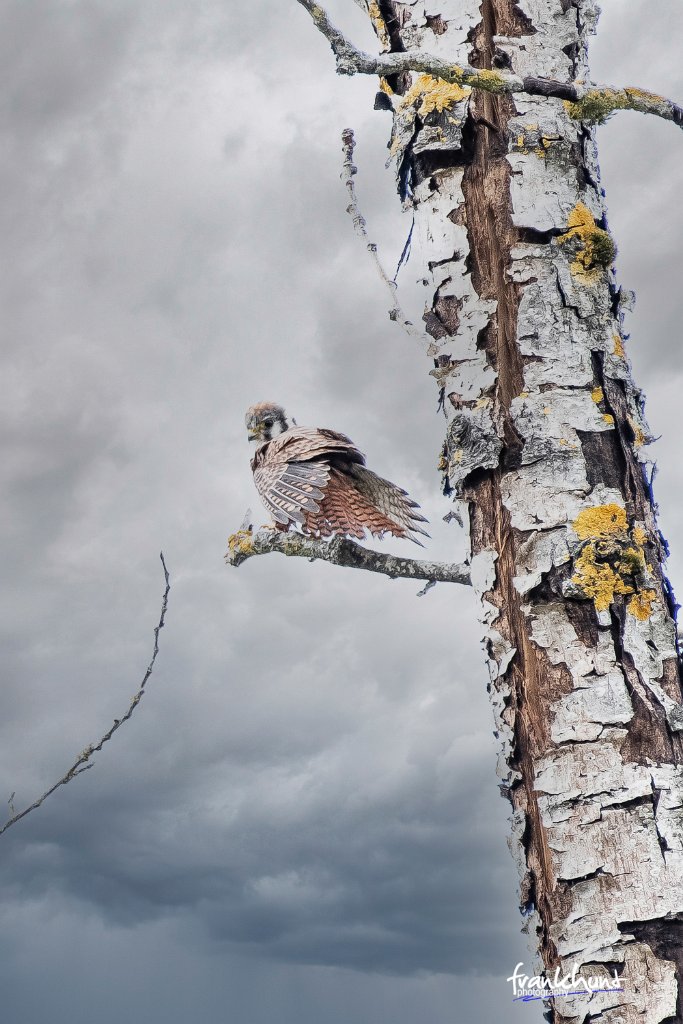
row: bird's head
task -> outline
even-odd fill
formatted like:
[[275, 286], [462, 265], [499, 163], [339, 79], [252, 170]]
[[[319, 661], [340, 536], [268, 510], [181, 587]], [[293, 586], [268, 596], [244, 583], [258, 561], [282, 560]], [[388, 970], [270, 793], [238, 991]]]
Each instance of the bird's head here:
[[249, 441], [253, 441], [259, 444], [269, 441], [275, 436], [287, 430], [289, 426], [284, 409], [271, 402], [262, 402], [248, 408], [245, 418]]

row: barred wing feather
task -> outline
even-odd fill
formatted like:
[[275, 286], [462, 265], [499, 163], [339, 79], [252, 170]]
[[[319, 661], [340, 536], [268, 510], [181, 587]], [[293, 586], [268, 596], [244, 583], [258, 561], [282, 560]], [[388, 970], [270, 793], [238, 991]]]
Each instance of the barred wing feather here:
[[283, 525], [294, 522], [304, 525], [306, 521], [305, 512], [317, 513], [330, 473], [330, 467], [326, 462], [319, 460], [312, 462], [303, 462], [267, 463], [254, 469], [254, 480], [262, 500], [275, 521]]

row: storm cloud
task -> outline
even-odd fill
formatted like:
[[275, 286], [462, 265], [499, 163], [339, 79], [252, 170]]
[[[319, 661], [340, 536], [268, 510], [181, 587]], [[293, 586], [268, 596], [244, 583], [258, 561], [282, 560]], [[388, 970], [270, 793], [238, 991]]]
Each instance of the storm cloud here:
[[[538, 1019], [540, 1011], [511, 1005], [506, 976], [528, 955], [516, 903], [517, 874], [505, 845], [507, 806], [497, 792], [492, 722], [472, 594], [442, 584], [418, 600], [414, 584], [272, 557], [229, 571], [222, 562], [227, 537], [258, 502], [251, 480], [242, 413], [252, 401], [275, 398], [299, 419], [348, 432], [378, 471], [411, 490], [432, 522], [428, 556], [459, 560], [464, 546], [434, 472], [443, 430], [422, 356], [387, 318], [384, 296], [349, 223], [340, 176], [342, 127], [357, 130], [360, 202], [389, 265], [396, 265], [409, 228], [384, 169], [389, 115], [371, 110], [375, 82], [337, 79], [327, 46], [297, 4], [103, 0], [9, 1], [1, 19], [3, 397], [0, 405], [3, 561], [3, 786], [18, 808], [30, 802], [125, 710], [149, 659], [163, 583], [157, 551], [163, 548], [172, 576], [171, 604], [157, 667], [141, 706], [88, 771], [2, 837], [4, 1019], [28, 1024], [115, 1020], [318, 1023], [474, 1019]], [[622, 284], [639, 292], [629, 350], [656, 435], [662, 526], [672, 543], [672, 579], [681, 578], [678, 432], [681, 374], [679, 258], [682, 141], [673, 126], [626, 113], [600, 129], [601, 160]], [[593, 62], [596, 79], [651, 88], [681, 99], [681, 11], [607, 0]], [[363, 46], [373, 45], [359, 11], [341, 0], [329, 6]], [[419, 322], [422, 301], [416, 261], [402, 270], [406, 306]]]

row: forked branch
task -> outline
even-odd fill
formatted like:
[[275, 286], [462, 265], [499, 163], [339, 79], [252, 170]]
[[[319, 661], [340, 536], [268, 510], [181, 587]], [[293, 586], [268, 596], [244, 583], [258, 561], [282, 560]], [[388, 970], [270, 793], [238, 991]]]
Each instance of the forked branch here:
[[65, 774], [29, 806], [15, 814], [12, 801], [14, 793], [9, 802], [12, 815], [0, 830], [0, 836], [13, 825], [37, 808], [60, 787], [69, 783], [78, 775], [92, 767], [91, 759], [94, 754], [102, 749], [103, 745], [110, 740], [123, 723], [129, 720], [143, 695], [145, 687], [152, 673], [159, 650], [159, 632], [163, 627], [168, 604], [168, 597], [170, 590], [170, 578], [162, 552], [160, 556], [165, 580], [165, 589], [162, 599], [160, 619], [154, 630], [154, 644], [151, 659], [138, 690], [132, 698], [125, 714], [119, 719], [115, 719], [111, 727], [96, 744], [89, 744], [80, 754]]
[[366, 570], [386, 575], [392, 578], [403, 578], [433, 582], [448, 582], [470, 585], [470, 568], [464, 564], [436, 562], [400, 557], [369, 549], [345, 537], [335, 536], [329, 541], [311, 538], [292, 532], [282, 532], [272, 529], [262, 529], [255, 533], [249, 528], [242, 528], [229, 538], [225, 561], [236, 568], [253, 556], [278, 552], [288, 556], [303, 557], [310, 561], [323, 560], [336, 565]]
[[503, 70], [478, 69], [467, 65], [456, 65], [434, 55], [419, 51], [408, 51], [371, 55], [355, 46], [332, 22], [323, 7], [314, 0], [297, 0], [308, 12], [317, 28], [330, 43], [336, 60], [338, 73], [347, 75], [364, 74], [385, 77], [411, 71], [425, 73], [453, 84], [494, 93], [521, 93], [533, 96], [556, 97], [565, 100], [570, 115], [578, 120], [593, 123], [601, 123], [615, 111], [625, 109], [653, 115], [671, 121], [683, 129], [683, 108], [662, 96], [636, 88], [617, 88], [583, 81], [565, 82], [532, 76], [521, 77]]

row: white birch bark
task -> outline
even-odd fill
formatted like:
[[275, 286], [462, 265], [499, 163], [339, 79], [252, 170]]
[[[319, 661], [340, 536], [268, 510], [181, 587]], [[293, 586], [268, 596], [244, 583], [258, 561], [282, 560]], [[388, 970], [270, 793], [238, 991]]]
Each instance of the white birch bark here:
[[[403, 201], [414, 210], [430, 297], [425, 314], [436, 378], [449, 422], [442, 460], [446, 489], [462, 502], [470, 524], [473, 584], [480, 597], [496, 727], [502, 745], [500, 775], [513, 807], [511, 848], [520, 868], [522, 908], [546, 970], [584, 968], [586, 974], [619, 971], [623, 992], [556, 999], [548, 1007], [554, 1021], [660, 1022], [681, 1019], [680, 998], [683, 897], [683, 776], [680, 735], [683, 719], [672, 597], [661, 568], [666, 549], [656, 525], [643, 450], [648, 440], [640, 393], [632, 383], [622, 327], [624, 296], [615, 285], [593, 131], [571, 118], [561, 99], [483, 94], [415, 73], [383, 83], [395, 109], [391, 149]], [[386, 0], [367, 4], [384, 49], [424, 50], [453, 62], [566, 81], [588, 79], [585, 44], [598, 16], [594, 0]]]

